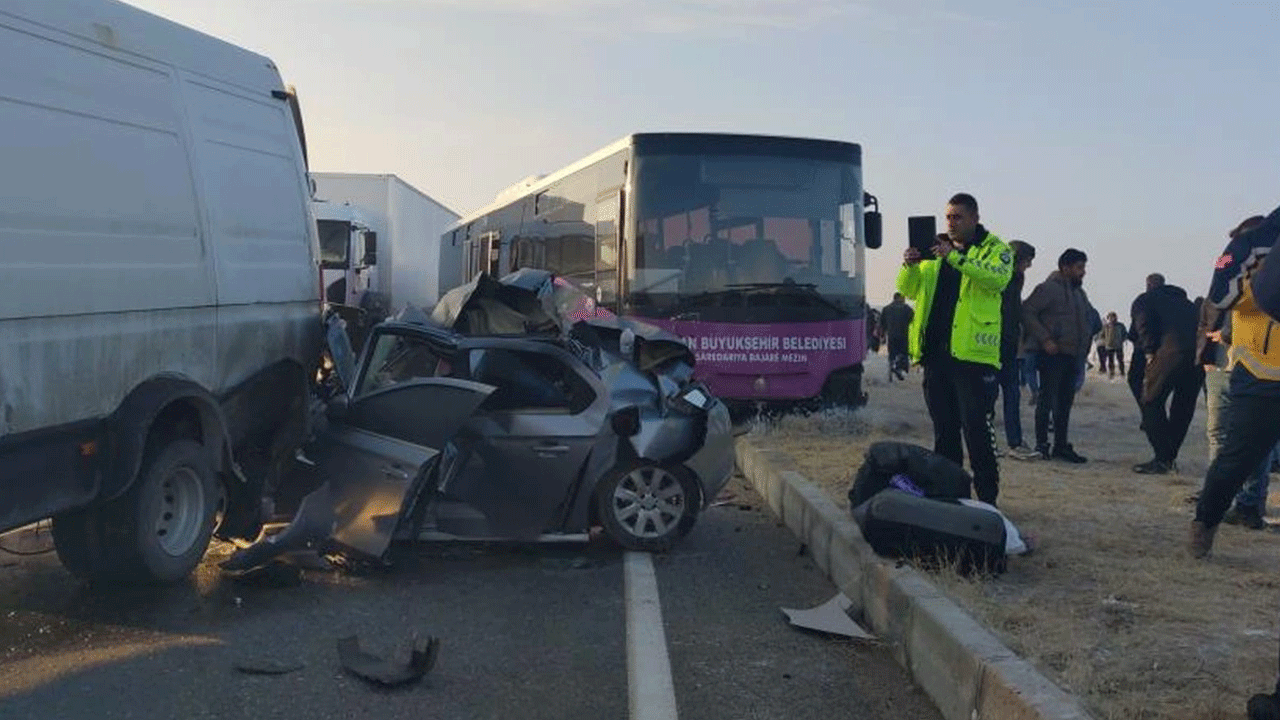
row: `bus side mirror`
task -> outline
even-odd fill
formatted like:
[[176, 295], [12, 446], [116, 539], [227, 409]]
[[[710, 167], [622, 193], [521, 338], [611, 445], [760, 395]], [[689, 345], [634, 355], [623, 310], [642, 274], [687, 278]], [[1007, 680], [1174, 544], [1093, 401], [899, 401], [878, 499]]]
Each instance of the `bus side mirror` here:
[[868, 249], [877, 249], [881, 247], [882, 241], [882, 217], [880, 212], [876, 211], [869, 211], [864, 213], [864, 232], [865, 244]]

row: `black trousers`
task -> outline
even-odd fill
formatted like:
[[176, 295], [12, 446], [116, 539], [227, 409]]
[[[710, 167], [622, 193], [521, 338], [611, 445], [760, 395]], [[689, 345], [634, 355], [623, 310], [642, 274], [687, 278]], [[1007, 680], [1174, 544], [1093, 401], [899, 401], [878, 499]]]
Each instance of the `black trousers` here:
[[908, 355], [909, 347], [908, 337], [904, 336], [898, 337], [890, 336], [887, 342], [889, 366], [889, 377], [892, 381], [895, 370], [900, 370], [905, 373], [910, 370], [910, 360]]
[[1268, 455], [1280, 439], [1280, 398], [1232, 394], [1230, 407], [1226, 418], [1226, 437], [1208, 469], [1197, 506], [1195, 519], [1211, 526], [1219, 524], [1248, 477]]
[[1040, 386], [1035, 415], [1035, 428], [1037, 449], [1048, 447], [1048, 431], [1050, 416], [1052, 415], [1054, 438], [1053, 448], [1063, 448], [1067, 447], [1070, 415], [1074, 400], [1076, 384], [1080, 366], [1077, 356], [1061, 354], [1052, 355], [1040, 354], [1039, 359]]
[[1136, 350], [1132, 356], [1126, 379], [1135, 400], [1141, 408], [1142, 390], [1145, 378], [1145, 373], [1147, 362], [1145, 354], [1140, 351]]
[[1124, 352], [1123, 348], [1115, 349], [1111, 349], [1099, 346], [1098, 350], [1099, 360], [1099, 372], [1104, 372], [1109, 375], [1114, 375], [1118, 365], [1119, 372], [1122, 376], [1126, 373], [1125, 369]]
[[994, 430], [990, 421], [991, 400], [996, 380], [996, 367], [963, 361], [948, 357], [928, 360], [924, 367], [924, 396], [933, 426], [935, 439], [934, 451], [960, 465], [964, 464], [964, 444], [968, 449], [976, 496], [979, 500], [994, 504], [998, 495], [999, 477], [995, 451]]
[[1204, 381], [1204, 371], [1201, 366], [1188, 364], [1174, 370], [1159, 380], [1155, 387], [1145, 386], [1141, 405], [1143, 426], [1157, 461], [1171, 463], [1176, 460], [1194, 415], [1199, 394]]

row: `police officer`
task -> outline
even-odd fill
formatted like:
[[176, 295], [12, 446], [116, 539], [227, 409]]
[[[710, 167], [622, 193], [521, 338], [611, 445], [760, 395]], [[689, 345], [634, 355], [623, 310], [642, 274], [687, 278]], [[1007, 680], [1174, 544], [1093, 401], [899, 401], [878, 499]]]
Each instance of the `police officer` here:
[[916, 248], [907, 248], [897, 280], [897, 290], [917, 305], [910, 329], [909, 350], [912, 358], [924, 366], [924, 395], [934, 429], [935, 452], [963, 465], [962, 436], [969, 453], [976, 494], [979, 500], [995, 505], [999, 481], [992, 428], [988, 411], [1001, 359], [1001, 293], [1012, 277], [1013, 261], [1011, 248], [980, 224], [977, 201], [971, 194], [955, 194], [946, 206], [947, 233], [939, 236], [932, 250], [933, 258], [925, 259]]

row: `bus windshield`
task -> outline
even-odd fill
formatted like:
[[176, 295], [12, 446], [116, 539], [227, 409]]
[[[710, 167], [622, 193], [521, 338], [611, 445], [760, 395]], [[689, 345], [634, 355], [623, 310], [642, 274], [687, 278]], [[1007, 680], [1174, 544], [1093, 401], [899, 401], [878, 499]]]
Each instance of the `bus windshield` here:
[[635, 245], [628, 304], [636, 313], [652, 317], [670, 317], [715, 294], [740, 292], [747, 289], [796, 287], [809, 289], [848, 314], [861, 304], [862, 278], [856, 275], [858, 224], [862, 194], [857, 162], [783, 156], [714, 154], [636, 154], [634, 183]]

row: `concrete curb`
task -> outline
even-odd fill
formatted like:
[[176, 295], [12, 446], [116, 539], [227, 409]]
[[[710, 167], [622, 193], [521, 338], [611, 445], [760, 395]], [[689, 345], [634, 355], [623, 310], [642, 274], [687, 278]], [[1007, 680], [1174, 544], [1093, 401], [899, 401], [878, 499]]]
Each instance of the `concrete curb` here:
[[839, 509], [826, 493], [797, 472], [779, 469], [795, 465], [785, 454], [756, 447], [746, 438], [739, 437], [736, 444], [737, 465], [777, 515], [809, 549], [816, 563], [861, 610], [870, 630], [891, 645], [895, 656], [934, 702], [947, 720], [1093, 720], [1083, 705], [1006, 647], [1000, 640], [944, 595], [923, 575], [908, 567], [898, 567], [875, 554], [850, 516]]

